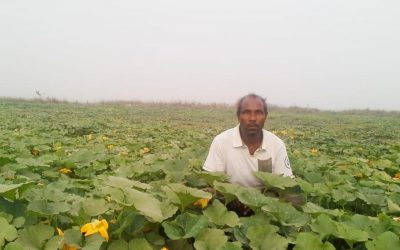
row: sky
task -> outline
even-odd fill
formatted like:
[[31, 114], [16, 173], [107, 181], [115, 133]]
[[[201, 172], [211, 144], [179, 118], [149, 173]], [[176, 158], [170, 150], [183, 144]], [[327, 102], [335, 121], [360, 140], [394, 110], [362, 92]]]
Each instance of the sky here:
[[109, 0], [37, 0], [1, 0], [0, 5], [0, 97], [38, 98], [36, 91], [45, 97], [85, 102], [121, 100], [156, 101], [172, 101], [232, 104], [243, 95], [253, 92], [267, 98], [268, 103], [283, 106], [295, 106], [333, 110], [358, 109], [400, 110], [400, 1], [396, 0], [278, 0], [270, 1], [204, 0], [200, 1], [180, 0], [113, 1]]

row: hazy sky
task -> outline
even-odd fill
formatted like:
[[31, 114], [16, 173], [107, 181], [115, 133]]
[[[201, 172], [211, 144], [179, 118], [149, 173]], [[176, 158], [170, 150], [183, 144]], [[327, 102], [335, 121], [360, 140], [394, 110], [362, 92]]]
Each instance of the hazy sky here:
[[268, 98], [268, 102], [284, 106], [301, 106], [335, 110], [357, 108], [400, 110], [400, 1], [396, 0], [297, 0], [255, 1], [213, 0], [192, 1], [188, 0], [164, 0], [154, 1], [70, 0], [66, 1], [50, 0], [0, 0], [0, 96], [27, 97], [36, 97], [35, 90], [41, 91], [43, 97], [83, 101], [120, 100], [218, 102], [233, 103], [241, 96], [250, 92], [255, 92]]

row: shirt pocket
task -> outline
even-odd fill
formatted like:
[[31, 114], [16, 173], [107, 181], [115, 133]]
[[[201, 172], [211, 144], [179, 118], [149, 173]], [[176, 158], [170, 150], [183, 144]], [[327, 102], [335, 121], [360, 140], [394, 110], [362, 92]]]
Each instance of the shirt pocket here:
[[272, 158], [268, 158], [270, 159], [262, 160], [258, 159], [258, 170], [262, 172], [267, 172], [272, 173]]

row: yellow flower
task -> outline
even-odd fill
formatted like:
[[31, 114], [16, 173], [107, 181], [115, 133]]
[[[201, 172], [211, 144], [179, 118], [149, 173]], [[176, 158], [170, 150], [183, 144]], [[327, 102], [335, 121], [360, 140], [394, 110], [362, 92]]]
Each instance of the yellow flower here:
[[145, 154], [151, 151], [150, 150], [150, 149], [146, 147], [142, 149], [144, 150], [143, 151], [142, 150], [143, 154]]
[[62, 250], [77, 250], [77, 248], [68, 244], [64, 244]]
[[90, 223], [88, 223], [82, 226], [80, 230], [85, 236], [89, 236], [90, 235], [98, 232], [102, 237], [108, 241], [109, 239], [108, 232], [107, 234], [108, 225], [107, 221], [104, 219], [100, 220], [94, 220]]
[[64, 168], [59, 169], [59, 172], [63, 174], [68, 174], [72, 172], [73, 171], [69, 169], [64, 167]]
[[64, 236], [64, 232], [59, 228], [58, 227], [56, 228], [58, 235], [63, 236]]
[[106, 147], [110, 150], [113, 148], [113, 145], [111, 144]]
[[319, 151], [318, 150], [317, 148], [313, 148], [309, 151], [313, 154], [315, 154]]
[[161, 248], [161, 250], [168, 250], [168, 248], [164, 246], [164, 247]]
[[193, 203], [193, 205], [199, 207], [204, 208], [208, 205], [209, 199], [206, 198], [202, 198]]
[[88, 142], [89, 141], [93, 139], [93, 135], [91, 134], [90, 133], [87, 137]]

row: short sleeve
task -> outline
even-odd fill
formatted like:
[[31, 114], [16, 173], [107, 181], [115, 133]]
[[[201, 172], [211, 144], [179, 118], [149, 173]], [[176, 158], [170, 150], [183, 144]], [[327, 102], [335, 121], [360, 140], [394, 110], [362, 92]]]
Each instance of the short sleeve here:
[[210, 147], [208, 155], [204, 164], [203, 167], [204, 170], [212, 172], [225, 172], [225, 163], [222, 150], [218, 141], [218, 137], [215, 137]]
[[289, 159], [287, 153], [286, 147], [284, 146], [282, 146], [277, 152], [276, 156], [275, 157], [273, 169], [276, 174], [282, 175], [282, 174], [287, 177], [294, 177], [292, 171]]

